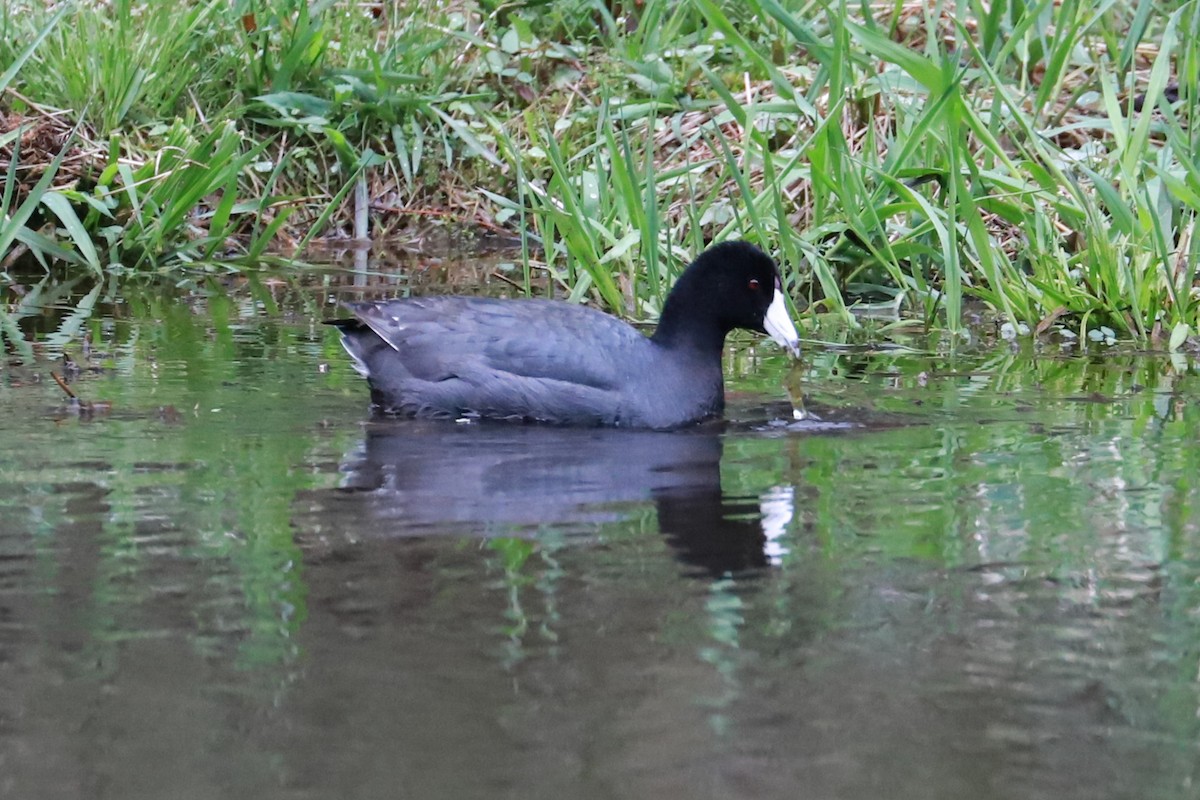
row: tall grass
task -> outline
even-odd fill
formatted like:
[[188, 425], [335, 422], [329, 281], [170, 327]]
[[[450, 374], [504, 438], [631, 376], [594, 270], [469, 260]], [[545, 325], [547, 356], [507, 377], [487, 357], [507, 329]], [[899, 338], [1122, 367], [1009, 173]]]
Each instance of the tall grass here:
[[[56, 253], [91, 271], [191, 268], [230, 256], [247, 264], [283, 238], [295, 243], [349, 232], [353, 205], [368, 202], [376, 237], [432, 215], [509, 228], [521, 235], [526, 276], [543, 269], [569, 298], [593, 300], [636, 317], [653, 317], [680, 265], [712, 239], [749, 237], [777, 253], [799, 304], [854, 325], [856, 309], [887, 304], [928, 325], [965, 337], [967, 310], [982, 303], [1015, 329], [1041, 334], [1105, 325], [1139, 340], [1179, 347], [1200, 329], [1196, 221], [1200, 206], [1200, 166], [1195, 159], [1200, 5], [1196, 0], [1150, 4], [1113, 0], [865, 4], [808, 0], [647, 0], [639, 4], [562, 0], [520, 3], [245, 0], [189, 3], [177, 14], [148, 14], [151, 3], [63, 5], [70, 24], [53, 25], [41, 2], [0, 12], [0, 61], [13, 60], [4, 107], [20, 115], [62, 108], [79, 127], [71, 171], [43, 185], [27, 220], [6, 217], [9, 240], [26, 237], [35, 211], [57, 223]], [[20, 205], [33, 196], [11, 189], [5, 196]], [[94, 156], [84, 169], [74, 157], [79, 148]]]
[[[655, 263], [702, 240], [742, 235], [776, 247], [793, 281], [815, 304], [852, 323], [854, 305], [894, 299], [929, 322], [964, 334], [964, 308], [981, 300], [1020, 330], [1111, 326], [1133, 337], [1178, 346], [1198, 329], [1195, 217], [1200, 210], [1192, 119], [1197, 79], [1195, 42], [1178, 32], [1196, 29], [1198, 5], [1186, 2], [1161, 21], [1134, 7], [1081, 2], [964, 4], [941, 12], [901, 3], [881, 18], [864, 18], [845, 1], [816, 16], [806, 3], [749, 0], [753, 23], [733, 17], [733, 6], [698, 0], [686, 6], [702, 14], [708, 28], [662, 55], [665, 73], [697, 76], [673, 108], [655, 106], [656, 138], [646, 134], [646, 120], [607, 113], [594, 133], [574, 127], [552, 147], [537, 146], [550, 155], [525, 204], [552, 260], [583, 265], [583, 282], [616, 307], [611, 279], [628, 271], [614, 260]], [[625, 154], [623, 170], [612, 167], [612, 142], [624, 136], [657, 149], [645, 181], [658, 197], [655, 214], [628, 213], [644, 192], [625, 190], [622, 175], [646, 160]], [[599, 178], [622, 202], [589, 206], [582, 199]], [[681, 204], [672, 179], [682, 173], [697, 192]], [[647, 16], [679, 5], [647, 2]], [[1165, 91], [1174, 79], [1181, 102]]]

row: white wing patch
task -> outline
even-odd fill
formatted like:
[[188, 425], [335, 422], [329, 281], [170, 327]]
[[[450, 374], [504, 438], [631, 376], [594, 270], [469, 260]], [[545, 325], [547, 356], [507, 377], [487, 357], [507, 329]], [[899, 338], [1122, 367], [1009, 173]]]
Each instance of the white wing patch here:
[[342, 333], [340, 340], [343, 347], [350, 357], [352, 367], [358, 374], [364, 378], [370, 378], [370, 373], [369, 369], [366, 364], [355, 351], [351, 345], [348, 336]]

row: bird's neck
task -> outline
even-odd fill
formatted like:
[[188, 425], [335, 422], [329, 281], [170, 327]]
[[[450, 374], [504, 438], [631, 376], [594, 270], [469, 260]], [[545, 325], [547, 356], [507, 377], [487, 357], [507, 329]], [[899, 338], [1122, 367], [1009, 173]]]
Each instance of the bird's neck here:
[[719, 360], [728, 330], [721, 325], [715, 314], [705, 307], [688, 303], [686, 295], [676, 291], [669, 296], [664, 306], [657, 329], [651, 339], [659, 346], [672, 350], [688, 350], [705, 354], [714, 354]]

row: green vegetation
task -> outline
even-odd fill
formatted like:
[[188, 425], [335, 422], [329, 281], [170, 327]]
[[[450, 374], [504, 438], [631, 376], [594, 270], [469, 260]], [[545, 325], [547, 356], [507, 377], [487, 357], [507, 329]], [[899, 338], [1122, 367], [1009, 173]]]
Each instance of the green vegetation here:
[[352, 235], [367, 215], [376, 240], [438, 220], [519, 234], [527, 288], [542, 270], [575, 298], [587, 296], [634, 317], [652, 317], [681, 263], [710, 239], [740, 236], [759, 241], [781, 256], [794, 298], [852, 325], [854, 305], [893, 305], [931, 326], [962, 332], [965, 304], [981, 300], [1015, 331], [1085, 333], [1102, 325], [1135, 339], [1177, 349], [1200, 329], [1197, 128], [1200, 2], [962, 0], [958, 3], [823, 4], [806, 0], [593, 0], [318, 2], [287, 0], [191, 0], [170, 6], [147, 0], [60, 4], [15, 0], [0, 12], [0, 204], [0, 270], [22, 256], [102, 276], [164, 272], [177, 276], [252, 265], [269, 253], [300, 252], [312, 239]]

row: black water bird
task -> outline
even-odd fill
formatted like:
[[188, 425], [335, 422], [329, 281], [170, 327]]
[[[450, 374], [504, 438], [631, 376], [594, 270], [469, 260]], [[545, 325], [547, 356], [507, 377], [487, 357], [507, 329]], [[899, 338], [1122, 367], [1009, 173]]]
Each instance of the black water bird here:
[[333, 320], [357, 371], [368, 379], [373, 406], [381, 413], [416, 417], [509, 419], [581, 426], [612, 426], [661, 429], [680, 427], [721, 413], [725, 404], [721, 363], [725, 335], [737, 328], [766, 333], [793, 354], [799, 353], [799, 338], [786, 309], [779, 272], [772, 259], [748, 242], [728, 242], [709, 247], [682, 273], [666, 300], [656, 332], [648, 338], [623, 321], [588, 307], [556, 301], [447, 297], [432, 297], [346, 304], [354, 318]]

